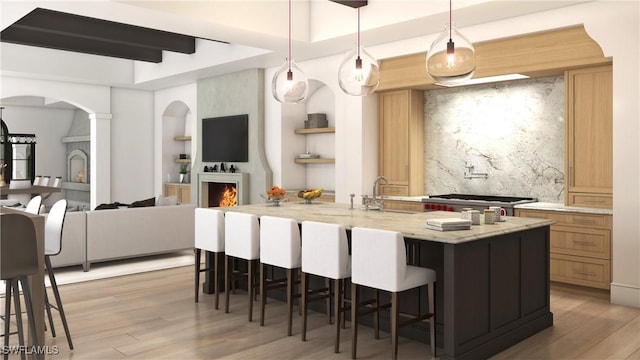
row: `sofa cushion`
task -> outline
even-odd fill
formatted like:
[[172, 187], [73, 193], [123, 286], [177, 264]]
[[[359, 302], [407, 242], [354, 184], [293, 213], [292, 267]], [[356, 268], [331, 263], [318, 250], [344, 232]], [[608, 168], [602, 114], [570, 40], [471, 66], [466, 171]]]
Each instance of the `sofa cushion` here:
[[176, 205], [178, 204], [177, 197], [176, 195], [165, 197], [159, 195], [157, 199], [156, 200], [156, 206], [169, 206]]
[[114, 209], [118, 209], [118, 207], [117, 203], [104, 203], [99, 205], [93, 210], [97, 210]]
[[154, 197], [146, 199], [135, 201], [129, 205], [130, 208], [141, 207], [146, 207], [155, 206], [155, 197]]

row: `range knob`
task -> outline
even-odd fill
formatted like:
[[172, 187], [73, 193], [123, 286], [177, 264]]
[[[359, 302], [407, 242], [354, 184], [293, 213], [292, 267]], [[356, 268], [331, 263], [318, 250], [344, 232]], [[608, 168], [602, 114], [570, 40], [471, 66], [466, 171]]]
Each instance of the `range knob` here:
[[454, 210], [454, 208], [453, 207], [449, 207], [447, 210], [450, 212], [453, 212]]

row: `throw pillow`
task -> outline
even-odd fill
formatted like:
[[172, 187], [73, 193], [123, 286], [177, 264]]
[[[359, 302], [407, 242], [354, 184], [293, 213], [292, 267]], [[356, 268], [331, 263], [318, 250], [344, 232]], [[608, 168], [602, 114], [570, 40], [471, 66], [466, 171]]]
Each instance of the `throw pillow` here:
[[94, 210], [114, 209], [118, 209], [119, 208], [117, 204], [116, 203], [112, 203], [108, 204], [106, 203], [105, 203], [98, 205]]
[[177, 198], [178, 197], [174, 195], [172, 196], [165, 197], [159, 196], [156, 202], [156, 206], [170, 206], [177, 205], [178, 203]]
[[129, 205], [129, 208], [142, 207], [148, 207], [155, 206], [155, 197], [152, 197], [152, 198], [136, 201], [135, 201]]

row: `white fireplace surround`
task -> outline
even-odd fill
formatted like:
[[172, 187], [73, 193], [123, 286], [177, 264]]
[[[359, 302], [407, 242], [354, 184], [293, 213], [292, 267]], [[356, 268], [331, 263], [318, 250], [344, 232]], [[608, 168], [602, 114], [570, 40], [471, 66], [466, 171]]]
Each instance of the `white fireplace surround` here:
[[235, 184], [238, 196], [237, 200], [239, 205], [244, 205], [248, 204], [249, 194], [248, 180], [250, 174], [244, 173], [197, 173], [198, 181], [198, 207], [208, 207], [209, 183], [228, 183]]

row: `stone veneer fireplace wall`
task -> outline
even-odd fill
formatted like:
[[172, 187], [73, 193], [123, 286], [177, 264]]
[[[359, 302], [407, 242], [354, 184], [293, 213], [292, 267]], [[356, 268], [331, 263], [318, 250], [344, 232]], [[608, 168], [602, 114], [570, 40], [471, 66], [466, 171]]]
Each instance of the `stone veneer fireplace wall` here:
[[[242, 175], [240, 194], [243, 200], [240, 204], [247, 204], [265, 202], [260, 196], [272, 185], [272, 171], [266, 159], [264, 140], [264, 69], [252, 69], [198, 81], [197, 88], [197, 135], [194, 139], [197, 143], [193, 166], [193, 173], [198, 176], [192, 176], [192, 199], [202, 206], [204, 183], [218, 176]], [[232, 163], [237, 170], [236, 174], [228, 173], [212, 173], [203, 171], [204, 166], [211, 167], [218, 164], [202, 162], [202, 118], [237, 115], [248, 114], [249, 122], [249, 162]]]

